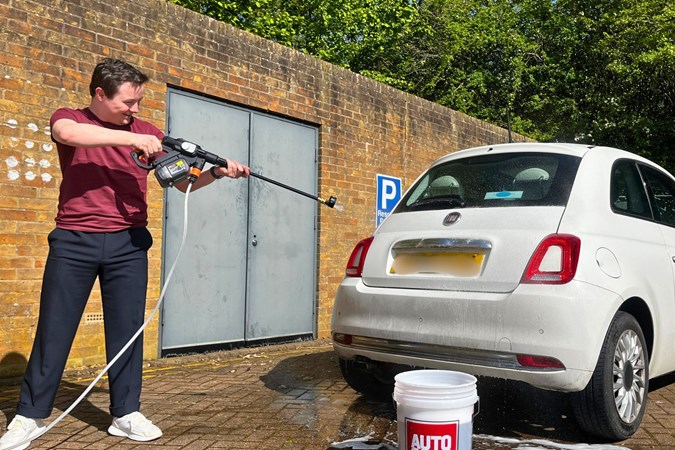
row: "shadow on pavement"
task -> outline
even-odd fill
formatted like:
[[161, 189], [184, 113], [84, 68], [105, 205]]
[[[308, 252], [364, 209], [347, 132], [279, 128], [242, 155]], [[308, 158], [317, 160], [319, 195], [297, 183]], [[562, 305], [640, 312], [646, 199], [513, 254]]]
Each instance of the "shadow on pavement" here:
[[[104, 410], [93, 404], [85, 397], [78, 406], [71, 411], [70, 415], [79, 420], [102, 431], [106, 431], [111, 422], [111, 417], [108, 411]], [[22, 376], [2, 379], [2, 399], [0, 409], [6, 418], [6, 423], [10, 422], [16, 414], [16, 407], [19, 400], [19, 393], [22, 380]], [[56, 418], [76, 400], [86, 388], [88, 384], [62, 380], [55, 401], [52, 417]], [[11, 360], [12, 364], [25, 368], [27, 361], [22, 355], [12, 353]], [[95, 393], [104, 393], [106, 399], [108, 390], [106, 386], [99, 382], [88, 395]], [[8, 357], [4, 358], [2, 364], [6, 363]], [[23, 361], [18, 360], [19, 355]]]
[[[103, 382], [99, 382], [77, 406], [71, 411], [69, 415], [82, 422], [96, 428], [97, 430], [106, 432], [112, 420], [112, 417], [107, 409], [103, 409], [92, 403], [88, 398], [94, 394], [101, 394], [106, 399], [108, 399], [108, 391], [107, 384]], [[56, 412], [60, 413], [70, 407], [77, 399], [87, 387], [91, 381], [87, 380], [86, 382], [79, 383], [75, 383], [68, 381], [61, 382], [55, 403]]]
[[290, 389], [308, 389], [312, 388], [321, 382], [341, 379], [338, 363], [331, 349], [330, 351], [315, 353], [309, 353], [304, 355], [287, 357], [274, 366], [269, 372], [259, 378], [268, 389], [274, 390], [286, 395]]
[[[1, 391], [0, 396], [1, 400], [0, 405], [0, 409], [5, 416], [7, 425], [12, 420], [16, 413], [16, 406], [18, 402], [19, 390], [22, 378], [17, 376], [13, 376], [10, 378], [2, 378], [0, 387]], [[0, 372], [5, 373], [10, 373], [14, 374], [24, 371], [27, 365], [27, 360], [22, 354], [15, 352], [10, 352], [0, 360]], [[0, 429], [0, 435], [4, 433], [4, 429]]]
[[480, 400], [480, 412], [474, 419], [474, 434], [480, 434], [504, 437], [521, 437], [525, 435], [537, 438], [581, 442], [589, 442], [589, 436], [581, 432], [577, 424], [566, 394], [538, 389], [521, 382], [517, 382], [500, 379], [485, 378], [481, 377], [478, 381], [477, 387]]
[[675, 384], [675, 372], [669, 374], [658, 377], [650, 380], [649, 388], [649, 392], [653, 392], [673, 384]]

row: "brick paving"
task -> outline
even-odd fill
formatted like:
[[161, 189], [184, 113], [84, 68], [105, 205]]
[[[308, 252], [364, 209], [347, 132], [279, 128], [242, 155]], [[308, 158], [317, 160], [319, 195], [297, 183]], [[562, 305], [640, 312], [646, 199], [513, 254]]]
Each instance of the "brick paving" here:
[[[150, 361], [145, 369], [142, 411], [165, 432], [158, 441], [139, 443], [107, 435], [106, 430], [110, 423], [106, 382], [102, 381], [74, 411], [44, 436], [33, 442], [30, 449], [147, 449], [155, 447], [166, 449], [220, 449], [235, 450], [256, 449], [333, 450], [350, 447], [346, 440], [361, 438], [355, 449], [389, 450], [397, 448], [396, 413], [393, 403], [368, 400], [354, 392], [343, 381], [329, 340], [318, 340], [305, 342], [244, 349]], [[478, 384], [478, 393], [481, 398], [481, 410], [474, 420], [473, 449], [564, 448], [585, 448], [578, 443], [595, 443], [592, 439], [580, 433], [564, 396], [560, 394], [533, 390], [526, 385], [481, 379]], [[654, 382], [647, 413], [640, 430], [632, 439], [611, 445], [638, 450], [675, 448], [675, 376]], [[52, 421], [76, 399], [98, 372], [92, 371], [66, 372], [56, 403]], [[0, 426], [3, 430], [13, 416], [18, 392], [18, 379], [0, 380]]]

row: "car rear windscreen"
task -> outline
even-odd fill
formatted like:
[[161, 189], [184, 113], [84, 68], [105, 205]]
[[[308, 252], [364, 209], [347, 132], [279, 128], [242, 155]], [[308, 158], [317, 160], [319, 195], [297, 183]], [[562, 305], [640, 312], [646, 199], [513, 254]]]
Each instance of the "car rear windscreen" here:
[[573, 156], [560, 154], [526, 152], [528, 153], [507, 153], [483, 155], [454, 160], [430, 168], [408, 192], [393, 213], [413, 211], [479, 207], [555, 206], [562, 206], [566, 205], [581, 158]]

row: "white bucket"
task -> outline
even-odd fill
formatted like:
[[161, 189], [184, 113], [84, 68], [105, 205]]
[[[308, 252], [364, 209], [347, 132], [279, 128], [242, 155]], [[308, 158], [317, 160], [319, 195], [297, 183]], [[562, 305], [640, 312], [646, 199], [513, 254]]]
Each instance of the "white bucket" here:
[[393, 396], [396, 403], [399, 450], [470, 450], [472, 446], [472, 422], [474, 414], [474, 407], [478, 401], [475, 377], [465, 373], [441, 370], [415, 370], [401, 373], [395, 376], [395, 384]]

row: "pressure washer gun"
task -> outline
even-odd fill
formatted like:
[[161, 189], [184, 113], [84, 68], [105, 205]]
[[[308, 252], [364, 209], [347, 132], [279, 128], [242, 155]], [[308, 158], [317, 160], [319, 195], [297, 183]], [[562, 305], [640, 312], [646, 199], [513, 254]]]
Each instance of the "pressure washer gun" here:
[[149, 171], [154, 169], [156, 177], [162, 187], [165, 188], [170, 187], [187, 179], [193, 182], [200, 176], [206, 162], [215, 165], [223, 167], [227, 167], [227, 161], [215, 154], [209, 152], [203, 149], [198, 145], [183, 139], [164, 136], [162, 139], [162, 146], [166, 154], [153, 160], [149, 164], [140, 160], [141, 154], [135, 151], [130, 154], [138, 166]]
[[[193, 182], [200, 176], [206, 162], [223, 167], [227, 167], [227, 161], [215, 154], [202, 149], [199, 145], [180, 138], [175, 138], [165, 135], [162, 139], [162, 146], [166, 154], [159, 157], [148, 163], [143, 162], [140, 158], [142, 154], [135, 151], [131, 152], [132, 157], [138, 166], [149, 171], [154, 169], [156, 178], [163, 188], [170, 187], [187, 179]], [[250, 171], [249, 175], [317, 201], [331, 208], [335, 207], [340, 211], [344, 210], [341, 205], [336, 206], [337, 199], [334, 195], [326, 199], [307, 193], [256, 173]]]

